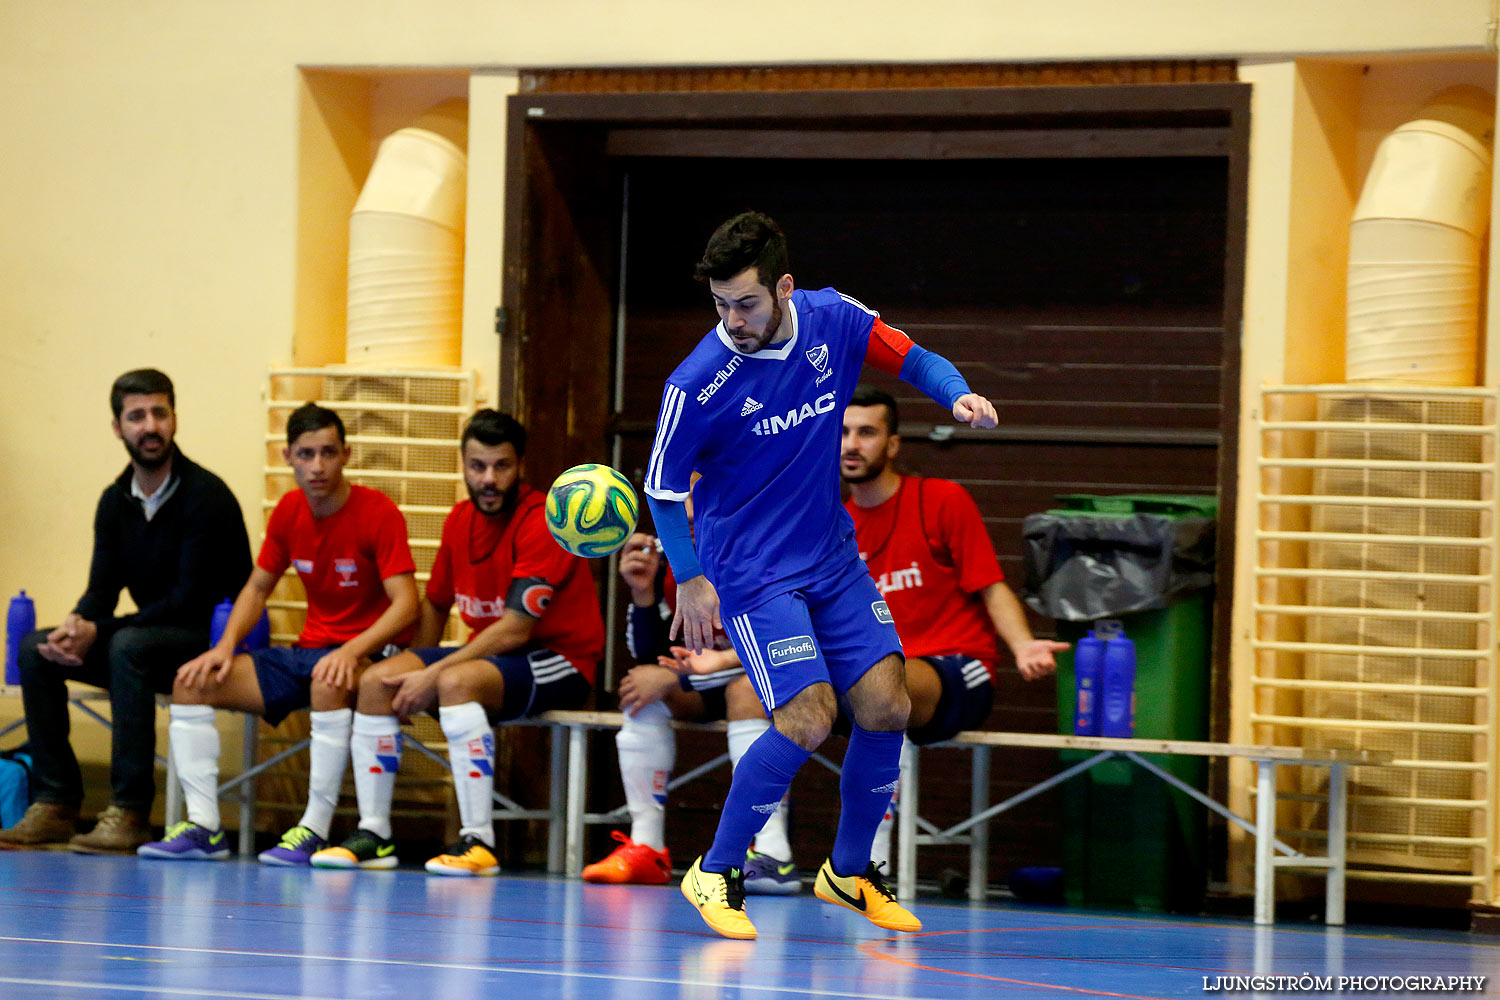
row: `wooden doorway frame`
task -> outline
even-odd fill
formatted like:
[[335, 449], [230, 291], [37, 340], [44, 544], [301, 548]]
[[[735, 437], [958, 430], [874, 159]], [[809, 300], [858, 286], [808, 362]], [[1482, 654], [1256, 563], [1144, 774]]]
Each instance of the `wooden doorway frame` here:
[[530, 472], [542, 483], [570, 463], [599, 459], [614, 415], [610, 403], [619, 232], [610, 179], [610, 158], [633, 155], [739, 156], [748, 137], [758, 151], [775, 150], [788, 157], [945, 159], [949, 158], [1179, 156], [1222, 157], [1227, 165], [1223, 291], [1223, 366], [1220, 400], [1218, 587], [1211, 740], [1227, 738], [1229, 647], [1237, 492], [1239, 393], [1248, 183], [1250, 86], [1237, 83], [1169, 83], [1081, 86], [610, 93], [525, 93], [509, 98], [500, 405], [517, 414], [532, 432]]

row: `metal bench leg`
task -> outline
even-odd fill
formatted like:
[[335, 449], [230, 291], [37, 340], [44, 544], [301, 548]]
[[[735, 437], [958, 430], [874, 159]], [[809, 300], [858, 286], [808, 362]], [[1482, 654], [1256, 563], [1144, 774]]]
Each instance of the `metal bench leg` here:
[[[986, 900], [989, 845], [989, 819], [974, 826], [970, 834], [970, 853], [969, 900], [977, 902]], [[973, 750], [971, 772], [971, 815], [981, 814], [988, 808], [991, 748], [987, 746], [975, 746]]]
[[[253, 854], [255, 817], [255, 779], [252, 777], [241, 784], [238, 790], [240, 808], [238, 853], [242, 856]], [[253, 767], [258, 750], [258, 719], [255, 715], [243, 714], [242, 754], [242, 768], [247, 770]]]
[[585, 794], [587, 783], [586, 736], [588, 731], [582, 726], [569, 726], [569, 735], [566, 843], [566, 874], [572, 877], [579, 877], [583, 866], [582, 858], [585, 804]]
[[1255, 880], [1254, 923], [1260, 925], [1274, 923], [1274, 881], [1275, 877], [1274, 854], [1276, 804], [1276, 763], [1268, 760], [1257, 760], [1257, 797], [1256, 808], [1257, 822], [1255, 852]]
[[548, 873], [558, 874], [564, 871], [565, 825], [569, 821], [565, 801], [568, 794], [567, 781], [568, 770], [563, 726], [549, 726], [550, 744], [550, 782], [548, 806], [550, 816], [548, 826]]
[[904, 740], [901, 754], [900, 775], [900, 796], [897, 807], [898, 839], [897, 862], [897, 898], [903, 900], [912, 900], [915, 896], [917, 844], [916, 839], [920, 781], [919, 748], [908, 740]]
[[1330, 766], [1327, 856], [1329, 862], [1326, 878], [1326, 895], [1325, 924], [1333, 926], [1342, 926], [1345, 921], [1345, 899], [1347, 844], [1347, 794], [1345, 765], [1336, 763]]

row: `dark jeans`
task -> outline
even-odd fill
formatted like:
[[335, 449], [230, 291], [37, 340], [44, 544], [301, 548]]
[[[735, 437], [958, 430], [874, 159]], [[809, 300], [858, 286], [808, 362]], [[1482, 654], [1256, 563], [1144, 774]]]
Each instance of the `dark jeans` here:
[[208, 631], [163, 626], [110, 630], [106, 623], [80, 666], [66, 667], [44, 659], [37, 650], [51, 630], [38, 630], [25, 638], [18, 655], [26, 719], [38, 800], [76, 808], [83, 800], [83, 786], [80, 766], [69, 742], [70, 724], [66, 680], [73, 679], [110, 690], [112, 729], [111, 787], [113, 804], [149, 812], [154, 797], [155, 693], [170, 693], [176, 671], [184, 663], [208, 649]]

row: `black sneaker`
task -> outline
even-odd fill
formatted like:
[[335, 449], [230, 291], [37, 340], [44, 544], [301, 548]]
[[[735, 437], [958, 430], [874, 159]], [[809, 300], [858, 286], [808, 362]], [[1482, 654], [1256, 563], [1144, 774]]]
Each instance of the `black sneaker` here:
[[371, 831], [362, 828], [354, 831], [341, 845], [325, 848], [312, 854], [309, 862], [313, 867], [347, 869], [357, 868], [374, 869], [393, 869], [399, 864], [393, 842]]

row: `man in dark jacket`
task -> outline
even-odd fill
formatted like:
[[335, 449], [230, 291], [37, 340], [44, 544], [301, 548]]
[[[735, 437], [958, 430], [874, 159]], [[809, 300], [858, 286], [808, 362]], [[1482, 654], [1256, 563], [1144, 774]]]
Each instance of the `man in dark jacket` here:
[[[250, 569], [249, 544], [240, 506], [222, 479], [183, 456], [175, 445], [175, 395], [171, 380], [159, 370], [141, 369], [122, 374], [111, 387], [112, 427], [129, 454], [130, 464], [102, 493], [95, 515], [93, 551], [87, 590], [59, 627], [37, 631], [24, 639], [19, 654], [24, 707], [33, 758], [36, 800], [16, 825], [0, 832], [0, 848], [25, 848], [65, 842], [82, 853], [130, 852], [150, 838], [148, 824], [154, 796], [155, 692], [170, 692], [177, 667], [208, 647], [214, 604], [235, 594]], [[112, 713], [111, 802], [90, 834], [74, 835], [83, 794], [82, 774], [70, 744], [66, 680], [73, 679], [109, 689]], [[121, 590], [127, 589], [138, 610], [123, 616], [114, 615]]]

